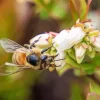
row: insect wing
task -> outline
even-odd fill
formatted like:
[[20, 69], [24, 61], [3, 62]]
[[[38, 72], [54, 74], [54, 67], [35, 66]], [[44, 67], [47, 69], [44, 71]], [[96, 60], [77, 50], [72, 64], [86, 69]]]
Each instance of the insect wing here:
[[2, 76], [11, 75], [19, 72], [29, 68], [30, 67], [27, 67], [23, 65], [19, 65], [11, 63], [6, 62], [6, 63], [1, 66], [0, 67], [0, 76]]
[[13, 53], [16, 49], [21, 48], [22, 48], [24, 47], [19, 44], [9, 39], [4, 38], [0, 40], [0, 43], [3, 48], [6, 52]]

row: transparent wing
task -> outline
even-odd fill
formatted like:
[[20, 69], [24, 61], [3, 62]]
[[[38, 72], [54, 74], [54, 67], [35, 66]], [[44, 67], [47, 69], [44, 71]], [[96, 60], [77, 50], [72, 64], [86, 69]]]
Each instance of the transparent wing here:
[[6, 63], [1, 66], [0, 67], [0, 76], [2, 76], [11, 75], [22, 71], [26, 69], [29, 69], [29, 67], [22, 65], [18, 65], [11, 63], [6, 62]]
[[9, 39], [4, 38], [0, 40], [0, 43], [3, 48], [6, 52], [13, 53], [16, 49], [21, 48], [22, 48], [24, 47], [19, 44]]

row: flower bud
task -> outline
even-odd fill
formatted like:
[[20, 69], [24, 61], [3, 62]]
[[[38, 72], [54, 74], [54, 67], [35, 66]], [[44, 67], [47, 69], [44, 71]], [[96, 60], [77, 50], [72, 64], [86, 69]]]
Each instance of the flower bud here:
[[79, 46], [75, 46], [75, 54], [77, 62], [77, 63], [81, 63], [84, 58], [86, 50], [86, 48], [85, 48], [81, 45]]
[[[30, 44], [32, 44], [35, 40], [39, 40], [38, 39], [40, 40], [36, 43], [35, 44], [36, 47], [40, 47], [40, 48], [44, 47], [48, 47], [50, 45], [48, 41], [46, 39], [50, 38], [49, 37], [49, 34], [45, 33], [43, 34], [41, 34], [36, 36], [30, 40]], [[39, 38], [40, 38], [41, 39], [39, 39]]]
[[68, 37], [70, 40], [70, 44], [74, 45], [75, 44], [79, 43], [83, 38], [85, 36], [85, 32], [83, 31], [81, 27], [76, 27], [72, 29], [69, 31], [69, 37]]
[[90, 38], [92, 39], [90, 40], [93, 45], [94, 45], [96, 49], [95, 50], [100, 52], [100, 36], [99, 34], [96, 38], [95, 36]]

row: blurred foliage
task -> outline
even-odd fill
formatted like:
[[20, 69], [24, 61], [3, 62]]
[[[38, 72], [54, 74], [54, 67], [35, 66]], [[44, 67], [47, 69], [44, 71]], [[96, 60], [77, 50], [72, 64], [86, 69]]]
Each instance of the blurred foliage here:
[[86, 100], [99, 100], [100, 96], [100, 95], [97, 94], [93, 92], [94, 93], [89, 93]]
[[49, 18], [47, 17], [51, 18], [50, 17], [52, 18], [60, 21], [61, 26], [65, 26], [63, 27], [65, 28], [69, 27], [73, 25], [73, 22], [74, 24], [79, 17], [81, 20], [85, 20], [87, 17], [88, 12], [90, 4], [92, 0], [88, 0], [88, 1], [87, 5], [85, 0], [59, 0], [59, 3], [58, 0], [34, 0], [34, 1], [37, 5], [37, 12], [39, 12], [40, 16], [40, 18]]
[[[25, 26], [24, 29], [26, 29], [29, 24], [32, 23], [29, 19], [30, 23], [24, 23], [23, 25], [19, 25], [19, 24], [17, 21], [19, 15], [17, 15], [16, 10], [17, 9], [19, 8], [19, 5], [24, 5], [24, 3], [28, 2], [32, 2], [36, 4], [35, 8], [35, 12], [33, 7], [32, 10], [34, 12], [31, 12], [34, 16], [30, 15], [33, 19], [34, 17], [40, 17], [38, 18], [44, 21], [45, 20], [55, 20], [59, 23], [59, 27], [58, 32], [63, 29], [66, 28], [66, 29], [72, 26], [76, 21], [79, 17], [82, 20], [86, 19], [87, 17], [90, 4], [91, 0], [88, 0], [88, 2], [85, 2], [85, 0], [42, 0], [0, 0], [0, 38], [9, 38], [13, 40], [17, 40], [16, 42], [22, 41], [32, 38], [31, 36], [37, 33], [31, 32], [33, 33], [29, 33], [25, 36], [24, 36], [25, 34], [21, 32], [17, 31], [17, 26], [20, 26], [19, 30], [22, 29], [23, 26]], [[41, 71], [37, 71], [29, 70], [30, 71], [26, 71], [9, 76], [0, 77], [0, 100], [28, 100], [31, 90], [31, 86], [33, 86], [41, 73]], [[68, 56], [67, 63], [71, 64], [70, 63], [70, 61], [75, 69], [76, 73], [80, 73], [82, 76], [82, 70], [85, 70], [86, 73], [91, 74], [95, 72], [95, 67], [98, 67], [99, 69], [100, 63], [99, 58], [100, 60], [100, 55], [98, 54], [94, 59], [89, 62], [85, 62], [80, 65], [75, 62], [69, 57]], [[74, 84], [71, 89], [73, 94], [70, 100], [84, 100], [81, 97], [82, 90], [78, 86], [78, 84]], [[2, 48], [0, 46], [0, 65], [8, 61], [11, 61], [11, 55], [4, 52]], [[31, 18], [31, 17], [25, 17], [29, 15], [28, 14], [25, 14], [25, 16], [24, 16], [25, 10], [26, 12], [28, 8], [31, 9], [31, 7], [25, 8], [28, 5], [25, 5], [24, 8], [21, 13], [23, 15], [21, 20], [20, 18], [19, 22], [25, 21], [24, 18]], [[100, 87], [93, 83], [91, 83], [91, 91], [89, 92], [94, 92], [99, 91], [98, 94], [100, 93]], [[93, 97], [91, 96], [99, 97], [95, 94], [89, 94], [87, 98], [89, 98], [86, 100], [100, 100], [98, 99], [90, 99]], [[65, 73], [64, 72], [66, 68], [65, 66], [64, 69], [62, 69], [61, 73]], [[81, 72], [78, 72], [77, 70], [78, 68], [81, 69]], [[37, 19], [36, 22], [34, 20], [33, 23], [38, 23], [37, 22]], [[34, 26], [31, 27], [36, 28], [35, 26], [36, 24]], [[28, 36], [31, 34], [32, 34], [30, 37]], [[24, 37], [26, 37], [22, 39], [23, 35]], [[38, 27], [37, 30], [39, 30]], [[21, 7], [20, 10], [21, 12]], [[27, 24], [26, 26], [24, 25]], [[79, 95], [78, 93], [79, 91]]]

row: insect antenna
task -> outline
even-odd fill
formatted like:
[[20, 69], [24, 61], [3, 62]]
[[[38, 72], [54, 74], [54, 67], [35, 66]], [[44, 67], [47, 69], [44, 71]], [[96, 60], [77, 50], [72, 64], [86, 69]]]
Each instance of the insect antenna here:
[[[61, 59], [53, 60], [53, 62], [63, 60], [67, 59], [65, 58]], [[61, 65], [56, 66], [55, 64], [56, 67], [61, 67]]]

